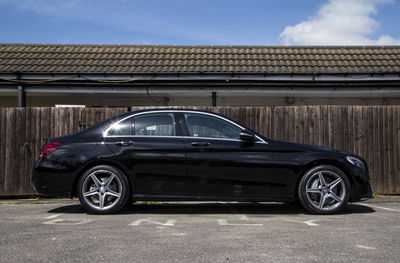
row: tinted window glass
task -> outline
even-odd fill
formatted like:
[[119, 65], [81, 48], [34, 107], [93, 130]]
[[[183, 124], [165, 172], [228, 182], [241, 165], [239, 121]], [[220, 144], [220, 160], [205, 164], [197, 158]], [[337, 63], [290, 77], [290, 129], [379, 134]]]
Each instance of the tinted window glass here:
[[175, 136], [175, 124], [174, 120], [173, 113], [156, 113], [152, 114], [147, 114], [139, 115], [135, 117], [135, 122], [134, 127], [135, 135], [152, 136]]
[[226, 121], [219, 118], [207, 115], [197, 114], [192, 114], [188, 113], [184, 115], [189, 129], [190, 136], [197, 137], [217, 138], [236, 139], [240, 139], [240, 133], [241, 129], [238, 127]]
[[108, 132], [108, 136], [117, 136], [128, 135], [132, 135], [132, 118], [128, 118], [130, 119], [127, 119], [114, 125], [113, 126]]

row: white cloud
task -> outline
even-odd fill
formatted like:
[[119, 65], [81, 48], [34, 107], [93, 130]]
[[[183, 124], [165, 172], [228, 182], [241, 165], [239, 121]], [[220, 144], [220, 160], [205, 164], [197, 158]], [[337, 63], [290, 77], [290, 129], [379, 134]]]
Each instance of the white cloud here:
[[280, 35], [281, 41], [287, 45], [393, 45], [400, 44], [400, 39], [396, 39], [390, 36], [385, 35], [381, 36], [377, 39], [371, 39], [370, 37], [381, 24], [372, 17], [377, 11], [377, 5], [381, 3], [387, 3], [391, 0], [330, 0], [320, 8], [317, 15], [305, 21], [293, 26], [287, 26]]

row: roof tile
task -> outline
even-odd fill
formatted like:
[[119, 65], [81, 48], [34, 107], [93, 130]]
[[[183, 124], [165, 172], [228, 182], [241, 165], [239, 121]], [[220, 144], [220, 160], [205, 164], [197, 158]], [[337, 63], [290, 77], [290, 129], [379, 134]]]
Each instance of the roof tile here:
[[333, 72], [344, 73], [383, 72], [400, 72], [400, 46], [380, 47], [375, 46], [363, 47], [262, 47], [192, 46], [169, 46], [125, 45], [64, 45], [30, 44], [0, 44], [0, 71], [49, 72], [198, 72], [269, 72], [314, 73]]

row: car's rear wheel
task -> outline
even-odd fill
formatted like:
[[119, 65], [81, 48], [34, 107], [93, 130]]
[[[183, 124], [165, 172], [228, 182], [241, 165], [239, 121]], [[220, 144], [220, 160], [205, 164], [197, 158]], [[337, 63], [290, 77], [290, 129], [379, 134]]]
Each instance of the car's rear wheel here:
[[128, 181], [124, 174], [114, 167], [106, 165], [101, 165], [93, 167], [85, 172], [79, 180], [77, 192], [78, 192], [79, 199], [82, 205], [88, 212], [98, 214], [106, 214], [115, 213], [121, 210], [125, 205], [129, 199], [130, 194]]
[[299, 199], [303, 207], [313, 214], [333, 214], [343, 209], [346, 205], [349, 199], [350, 193], [350, 184], [348, 178], [341, 170], [336, 167], [328, 165], [321, 165], [311, 169], [304, 174], [299, 184], [298, 193]]

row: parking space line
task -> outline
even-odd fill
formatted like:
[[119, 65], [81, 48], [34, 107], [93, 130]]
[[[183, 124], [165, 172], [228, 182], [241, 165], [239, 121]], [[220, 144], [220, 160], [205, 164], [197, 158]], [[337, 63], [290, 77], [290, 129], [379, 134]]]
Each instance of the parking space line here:
[[42, 223], [42, 224], [53, 225], [78, 225], [85, 224], [93, 221], [91, 220], [85, 219], [81, 220], [71, 219], [52, 219], [54, 220], [47, 221]]
[[227, 223], [229, 222], [225, 219], [218, 219], [218, 221], [217, 221], [220, 226], [263, 226], [263, 224], [248, 224], [232, 223]]
[[63, 214], [53, 214], [55, 215], [51, 215], [44, 218], [45, 219], [50, 219], [58, 217], [62, 215]]
[[374, 250], [377, 248], [370, 246], [360, 245], [356, 245], [357, 248], [365, 249], [370, 250]]
[[187, 233], [179, 232], [178, 233], [174, 233], [173, 236], [178, 236], [176, 237], [185, 236], [187, 235]]
[[142, 223], [144, 222], [158, 225], [165, 226], [174, 226], [176, 221], [177, 220], [171, 219], [167, 220], [165, 223], [157, 221], [156, 221], [149, 219], [138, 219], [129, 224], [131, 226], [138, 226]]
[[362, 205], [368, 206], [372, 208], [376, 208], [389, 211], [396, 212], [400, 212], [400, 210], [389, 208], [379, 206], [367, 204], [365, 203]]
[[284, 221], [290, 222], [301, 223], [305, 224], [309, 226], [319, 226], [319, 224], [313, 222], [319, 221], [316, 219], [314, 220], [300, 221], [288, 219], [287, 219]]

